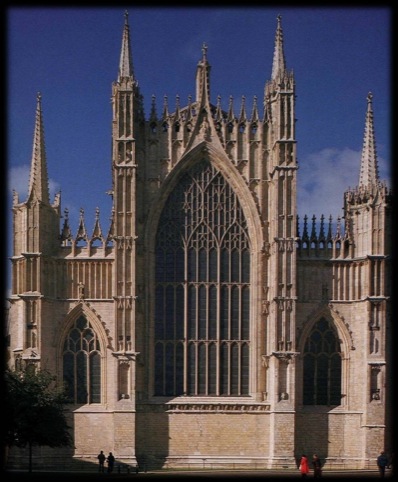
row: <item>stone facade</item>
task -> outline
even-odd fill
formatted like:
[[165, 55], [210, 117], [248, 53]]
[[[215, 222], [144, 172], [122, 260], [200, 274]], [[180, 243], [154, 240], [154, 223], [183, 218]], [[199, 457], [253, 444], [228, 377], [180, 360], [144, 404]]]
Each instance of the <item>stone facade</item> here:
[[[93, 234], [88, 235], [82, 210], [77, 235], [72, 234], [68, 213], [64, 212], [62, 224], [60, 195], [50, 203], [40, 96], [38, 100], [29, 192], [26, 202], [20, 202], [15, 192], [13, 203], [14, 238], [12, 262], [12, 290], [9, 313], [9, 366], [33, 365], [51, 370], [70, 388], [70, 414], [74, 440], [74, 451], [41, 449], [36, 462], [48, 467], [56, 464], [97, 463], [96, 456], [102, 447], [114, 453], [118, 463], [148, 467], [295, 467], [301, 454], [318, 453], [328, 467], [366, 468], [383, 448], [391, 450], [391, 408], [390, 283], [391, 193], [378, 177], [371, 94], [367, 100], [364, 143], [358, 186], [344, 194], [344, 220], [297, 218], [296, 199], [295, 79], [285, 64], [281, 18], [277, 23], [271, 79], [265, 85], [262, 115], [255, 99], [248, 116], [244, 98], [236, 116], [231, 98], [227, 111], [221, 108], [221, 100], [211, 104], [209, 63], [205, 44], [196, 71], [196, 98], [170, 112], [167, 100], [158, 116], [154, 99], [149, 119], [145, 119], [137, 79], [133, 73], [128, 20], [126, 14], [118, 78], [112, 86], [113, 121], [112, 134], [113, 211], [109, 232], [103, 234], [98, 213]], [[9, 466], [18, 466], [26, 454], [12, 450]]]

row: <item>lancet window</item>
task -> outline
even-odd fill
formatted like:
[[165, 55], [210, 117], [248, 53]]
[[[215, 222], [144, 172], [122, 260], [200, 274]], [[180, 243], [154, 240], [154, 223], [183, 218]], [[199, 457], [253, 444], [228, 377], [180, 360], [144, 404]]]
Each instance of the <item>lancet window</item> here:
[[67, 393], [70, 403], [80, 404], [97, 403], [101, 403], [101, 363], [100, 344], [95, 332], [85, 316], [81, 315], [75, 322], [69, 331], [66, 337], [63, 348], [63, 378]]
[[303, 381], [303, 405], [341, 405], [341, 387], [342, 361], [340, 347], [340, 343], [335, 329], [332, 323], [324, 318], [321, 318], [314, 326], [305, 345], [304, 352]]

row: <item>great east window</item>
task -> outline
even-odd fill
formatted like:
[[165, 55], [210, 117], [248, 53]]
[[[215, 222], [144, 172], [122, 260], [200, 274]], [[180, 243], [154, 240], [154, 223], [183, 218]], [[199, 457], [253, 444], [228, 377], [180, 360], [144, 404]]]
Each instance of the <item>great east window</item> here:
[[175, 396], [183, 394], [193, 396], [243, 396], [249, 394], [249, 357], [250, 343], [249, 336], [250, 314], [250, 248], [246, 222], [236, 194], [220, 173], [207, 161], [200, 161], [186, 172], [168, 198], [159, 221], [156, 237], [155, 340], [155, 396]]

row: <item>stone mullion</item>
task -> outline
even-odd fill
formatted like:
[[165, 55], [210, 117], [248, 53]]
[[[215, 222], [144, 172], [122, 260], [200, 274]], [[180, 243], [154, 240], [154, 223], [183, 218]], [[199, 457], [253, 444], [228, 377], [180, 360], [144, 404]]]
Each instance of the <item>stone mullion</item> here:
[[126, 277], [125, 268], [125, 257], [126, 253], [124, 241], [125, 241], [125, 232], [126, 228], [125, 219], [126, 214], [125, 210], [126, 184], [126, 171], [119, 166], [117, 174], [117, 183], [121, 196], [121, 206], [117, 205], [117, 228], [116, 265], [116, 291], [117, 295], [116, 324], [116, 338], [118, 342], [117, 351], [125, 350], [126, 337], [125, 328], [125, 305], [124, 307]]
[[[278, 208], [276, 225], [277, 229], [276, 248], [276, 253], [275, 260], [276, 264], [275, 268], [276, 280], [276, 293], [278, 306], [276, 312], [276, 336], [274, 342], [276, 351], [283, 350], [284, 332], [284, 313], [283, 309], [284, 293], [284, 241], [284, 237], [285, 197], [284, 171], [277, 170], [277, 200]], [[280, 156], [280, 148], [278, 151], [278, 156]], [[282, 162], [280, 158], [278, 162]]]
[[385, 288], [386, 290], [385, 283], [386, 277], [385, 270], [386, 264], [385, 259], [381, 259], [380, 262], [380, 277], [379, 282], [380, 290], [379, 295], [381, 296], [385, 296]]
[[101, 277], [100, 273], [104, 264], [103, 262], [95, 262], [94, 265], [94, 297], [98, 299], [104, 297], [103, 292], [101, 285]]
[[187, 281], [188, 279], [188, 260], [189, 246], [185, 244], [184, 255], [184, 281], [183, 285], [184, 287], [184, 308], [183, 321], [184, 325], [183, 332], [184, 345], [184, 349], [183, 374], [183, 392], [186, 393], [188, 392], [188, 318], [189, 314], [188, 309], [188, 295], [189, 285]]
[[350, 300], [354, 300], [357, 299], [357, 281], [358, 265], [357, 263], [353, 263], [351, 267], [351, 280], [350, 285], [351, 283], [350, 290]]
[[[130, 257], [130, 270], [129, 277], [131, 282], [129, 295], [131, 298], [131, 305], [129, 311], [130, 324], [129, 328], [130, 336], [130, 350], [135, 351], [136, 329], [136, 306], [135, 306], [137, 297], [136, 288], [136, 248], [137, 250], [136, 240], [138, 237], [136, 223], [136, 205], [135, 201], [136, 195], [136, 182], [137, 184], [136, 176], [137, 174], [135, 165], [131, 172], [132, 176], [130, 181], [131, 191], [130, 195], [131, 199], [131, 213], [126, 214], [130, 217], [131, 229], [131, 235], [132, 239], [131, 244], [131, 251], [126, 254]], [[131, 115], [131, 122], [133, 122], [133, 115]], [[135, 146], [133, 143], [133, 150], [135, 150]], [[133, 158], [135, 158], [135, 154]]]
[[[288, 211], [288, 196], [287, 187], [288, 171], [284, 171], [282, 190], [283, 191], [282, 208], [283, 213], [282, 213], [282, 231], [280, 234], [282, 238], [283, 248], [281, 252], [281, 265], [282, 265], [280, 282], [282, 283], [281, 294], [284, 301], [283, 309], [281, 315], [281, 319], [282, 325], [281, 329], [283, 345], [283, 350], [286, 350], [288, 328], [287, 303], [287, 262], [287, 241], [286, 237], [287, 233]], [[286, 144], [284, 144], [284, 158], [286, 152]], [[283, 99], [286, 105], [287, 98], [284, 95]], [[285, 106], [284, 114], [287, 115]], [[285, 126], [286, 124], [286, 118], [285, 120]], [[282, 161], [285, 162], [285, 159]]]
[[217, 281], [216, 288], [217, 292], [216, 297], [216, 311], [217, 315], [216, 326], [216, 395], [220, 397], [220, 356], [221, 352], [220, 343], [220, 334], [221, 312], [221, 280], [220, 276], [221, 270], [221, 248], [219, 244], [219, 240], [217, 238], [216, 242], [217, 256]]
[[[194, 371], [194, 391], [193, 395], [196, 395], [198, 392], [198, 342], [197, 344], [198, 336], [198, 304], [199, 292], [198, 285], [199, 284], [195, 283], [195, 303], [194, 326], [194, 337], [193, 342], [194, 358], [195, 359], [194, 366], [195, 370]], [[195, 257], [198, 259], [198, 256]]]
[[283, 114], [284, 116], [283, 121], [284, 127], [283, 125], [284, 133], [283, 131], [284, 136], [283, 136], [286, 140], [288, 137], [288, 99], [286, 95], [283, 95], [281, 99], [284, 107], [283, 110]]
[[43, 293], [43, 286], [41, 286], [41, 271], [43, 268], [43, 261], [42, 257], [35, 256], [32, 261], [33, 261], [34, 271], [34, 286], [32, 286], [32, 291], [37, 291]]
[[345, 282], [346, 288], [345, 299], [346, 301], [350, 301], [351, 300], [352, 290], [352, 285], [351, 287], [352, 279], [352, 265], [350, 264], [351, 265], [346, 264], [346, 274], [344, 282]]

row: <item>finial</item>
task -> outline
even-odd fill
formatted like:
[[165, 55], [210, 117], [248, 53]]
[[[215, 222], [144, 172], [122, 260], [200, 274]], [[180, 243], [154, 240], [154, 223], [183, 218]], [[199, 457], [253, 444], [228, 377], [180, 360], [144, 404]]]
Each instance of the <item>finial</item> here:
[[207, 59], [207, 51], [208, 47], [205, 42], [203, 42], [202, 49], [202, 59], [205, 60]]
[[277, 18], [278, 23], [280, 23], [282, 18], [283, 17], [279, 14], [278, 13]]
[[370, 92], [369, 91], [367, 98], [367, 102], [370, 103], [371, 103], [373, 98], [373, 94]]
[[42, 97], [40, 92], [38, 92], [37, 95], [37, 101], [40, 102]]
[[129, 24], [128, 23], [128, 11], [126, 10], [124, 14], [125, 20], [125, 25]]

